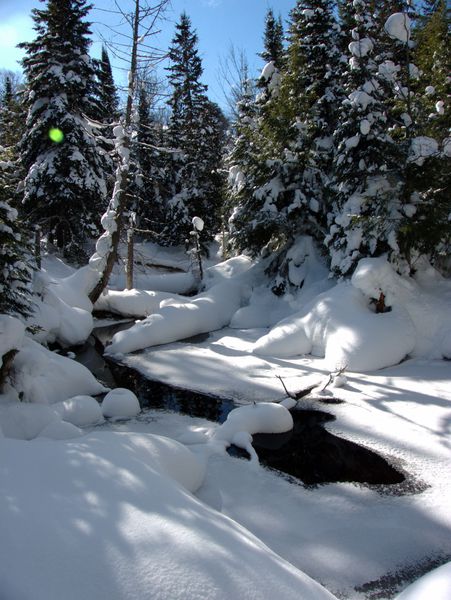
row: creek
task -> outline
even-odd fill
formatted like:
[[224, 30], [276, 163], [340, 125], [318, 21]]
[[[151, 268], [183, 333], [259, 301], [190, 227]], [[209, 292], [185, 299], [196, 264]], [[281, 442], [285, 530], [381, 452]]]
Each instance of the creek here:
[[[291, 431], [281, 434], [253, 434], [253, 445], [262, 464], [277, 471], [294, 482], [300, 481], [307, 485], [336, 482], [352, 482], [383, 486], [403, 483], [405, 475], [388, 463], [386, 459], [370, 449], [330, 433], [324, 425], [335, 420], [335, 415], [322, 410], [297, 408], [290, 410], [295, 425]], [[130, 327], [132, 323], [123, 322], [96, 328], [85, 345], [76, 351], [76, 359], [90, 369], [95, 376], [108, 387], [124, 387], [132, 390], [137, 396], [143, 410], [162, 409], [222, 423], [237, 405], [231, 400], [174, 387], [156, 380], [150, 380], [132, 368], [102, 356], [104, 347], [116, 332]], [[228, 453], [243, 458], [248, 458], [247, 452], [232, 446]]]

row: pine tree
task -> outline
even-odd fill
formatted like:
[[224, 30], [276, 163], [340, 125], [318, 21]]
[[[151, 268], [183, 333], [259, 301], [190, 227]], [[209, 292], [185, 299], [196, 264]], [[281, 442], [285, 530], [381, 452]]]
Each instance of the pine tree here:
[[336, 149], [333, 186], [336, 197], [336, 204], [330, 214], [330, 231], [326, 241], [330, 248], [332, 270], [341, 275], [350, 274], [361, 257], [379, 255], [383, 253], [399, 253], [397, 231], [401, 217], [399, 197], [402, 192], [402, 180], [399, 173], [400, 159], [397, 146], [389, 134], [388, 108], [390, 96], [384, 78], [380, 76], [379, 65], [375, 57], [383, 58], [378, 52], [378, 25], [374, 19], [371, 3], [364, 0], [355, 0], [353, 4], [355, 24], [348, 47], [350, 54], [345, 85], [346, 98], [343, 103], [339, 122], [334, 136]]
[[[218, 132], [212, 116], [211, 104], [206, 96], [207, 88], [201, 81], [203, 69], [197, 48], [197, 35], [193, 32], [189, 17], [183, 12], [169, 51], [170, 64], [168, 80], [172, 88], [172, 94], [168, 103], [171, 109], [168, 136], [168, 142], [173, 151], [170, 166], [172, 177], [168, 187], [169, 195], [166, 202], [167, 224], [163, 232], [168, 244], [181, 244], [191, 228], [191, 221], [194, 216], [200, 216], [206, 223], [204, 240], [214, 237], [218, 223], [216, 207], [218, 198], [222, 197], [222, 181], [219, 186], [218, 170], [212, 173], [209, 155]], [[217, 118], [216, 123], [220, 127]]]
[[44, 10], [33, 9], [32, 14], [37, 34], [33, 42], [21, 44], [26, 51], [23, 64], [28, 83], [26, 99], [28, 107], [27, 129], [21, 143], [23, 163], [27, 173], [24, 183], [24, 194], [23, 203], [24, 213], [30, 222], [41, 224], [51, 243], [55, 241], [68, 257], [84, 257], [82, 246], [85, 240], [97, 232], [99, 216], [105, 205], [106, 187], [103, 174], [103, 160], [93, 132], [84, 115], [90, 114], [92, 107], [91, 101], [94, 77], [94, 70], [88, 54], [90, 26], [84, 19], [90, 9], [85, 0], [49, 0]]

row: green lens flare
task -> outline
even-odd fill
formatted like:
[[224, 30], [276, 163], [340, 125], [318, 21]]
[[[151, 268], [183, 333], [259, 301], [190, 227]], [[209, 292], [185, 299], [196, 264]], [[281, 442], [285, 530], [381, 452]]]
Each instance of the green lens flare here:
[[56, 143], [60, 143], [62, 142], [64, 138], [64, 134], [61, 129], [57, 128], [51, 128], [48, 133], [50, 140]]

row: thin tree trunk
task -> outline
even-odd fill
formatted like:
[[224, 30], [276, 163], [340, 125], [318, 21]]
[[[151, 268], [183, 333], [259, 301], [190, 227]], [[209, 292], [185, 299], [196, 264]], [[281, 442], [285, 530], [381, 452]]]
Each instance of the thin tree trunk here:
[[133, 228], [130, 228], [127, 232], [127, 256], [126, 279], [126, 289], [129, 290], [133, 289], [134, 263], [134, 251]]
[[[112, 271], [118, 255], [118, 248], [123, 225], [123, 215], [126, 207], [127, 199], [127, 189], [129, 170], [128, 160], [121, 159], [123, 163], [117, 174], [115, 190], [117, 203], [116, 209], [116, 229], [112, 234], [110, 251], [107, 256], [106, 263], [99, 281], [90, 293], [89, 298], [94, 305], [107, 285]], [[132, 49], [131, 55], [128, 88], [128, 93], [124, 124], [124, 147], [127, 151], [130, 145], [129, 130], [131, 123], [134, 90], [137, 73], [137, 59], [138, 39], [140, 16], [140, 0], [135, 0], [135, 8], [133, 24]]]

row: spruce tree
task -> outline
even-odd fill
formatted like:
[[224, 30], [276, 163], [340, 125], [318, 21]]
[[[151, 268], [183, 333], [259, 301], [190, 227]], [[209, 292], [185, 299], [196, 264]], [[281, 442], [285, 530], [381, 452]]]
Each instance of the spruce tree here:
[[96, 80], [96, 84], [94, 89], [95, 105], [95, 115], [97, 119], [103, 123], [112, 123], [118, 120], [119, 116], [119, 100], [112, 70], [110, 59], [106, 48], [103, 44], [101, 52], [101, 59], [94, 61]]
[[399, 197], [402, 193], [402, 178], [399, 171], [402, 161], [398, 152], [398, 147], [389, 134], [388, 110], [390, 94], [385, 81], [380, 75], [378, 60], [383, 58], [378, 52], [378, 25], [374, 18], [371, 3], [365, 0], [354, 0], [353, 5], [355, 25], [352, 31], [348, 48], [350, 53], [345, 84], [346, 97], [343, 103], [339, 121], [334, 137], [336, 149], [334, 164], [334, 176], [332, 188], [335, 194], [335, 204], [330, 213], [330, 229], [326, 242], [329, 246], [332, 270], [341, 275], [350, 274], [360, 258], [388, 253], [399, 254], [397, 232], [401, 218]]
[[80, 258], [85, 257], [82, 247], [85, 240], [97, 233], [99, 217], [105, 206], [106, 188], [103, 171], [103, 159], [92, 130], [85, 117], [91, 113], [92, 105], [91, 101], [94, 78], [94, 68], [88, 55], [90, 26], [84, 19], [91, 8], [85, 0], [49, 0], [45, 9], [33, 9], [32, 14], [37, 34], [34, 41], [22, 44], [26, 51], [23, 65], [28, 84], [26, 98], [28, 108], [27, 129], [21, 143], [23, 164], [27, 172], [24, 183], [23, 213], [30, 222], [41, 224], [51, 243], [55, 242], [65, 255]]
[[253, 178], [254, 190], [252, 196], [238, 213], [247, 215], [246, 231], [249, 242], [248, 249], [256, 253], [266, 246], [270, 251], [281, 250], [270, 269], [279, 276], [278, 292], [284, 292], [288, 283], [288, 270], [284, 256], [299, 234], [309, 234], [322, 241], [326, 219], [326, 200], [322, 192], [328, 179], [331, 159], [331, 137], [335, 126], [338, 91], [336, 79], [340, 54], [337, 46], [339, 29], [335, 21], [332, 2], [326, 0], [319, 2], [298, 1], [290, 16], [289, 41], [281, 72], [281, 81], [276, 94], [265, 106], [258, 119], [257, 144], [261, 154], [254, 169], [255, 174]]
[[199, 216], [206, 222], [206, 228], [203, 236], [205, 240], [214, 236], [219, 225], [217, 213], [217, 199], [222, 197], [222, 183], [217, 176], [219, 171], [211, 172], [210, 152], [222, 125], [213, 116], [211, 105], [206, 95], [207, 86], [200, 82], [203, 70], [197, 47], [198, 38], [192, 27], [189, 17], [183, 12], [169, 51], [170, 66], [168, 79], [172, 89], [172, 94], [168, 102], [171, 112], [168, 134], [168, 142], [172, 151], [172, 157], [170, 161], [171, 180], [168, 184], [166, 204], [166, 225], [163, 234], [168, 244], [181, 244], [191, 229], [191, 221], [194, 216]]
[[14, 208], [15, 198], [14, 163], [8, 160], [8, 155], [4, 150], [0, 156], [0, 313], [25, 317], [29, 315], [31, 311], [32, 294], [31, 290], [32, 274], [31, 266], [33, 261], [30, 255], [29, 233], [18, 220], [18, 211]]
[[449, 69], [451, 62], [451, 55], [449, 47], [449, 13], [446, 0], [435, 2], [426, 2], [424, 8], [424, 14], [420, 19], [420, 24], [416, 31], [417, 42], [412, 57], [419, 70], [419, 76], [414, 85], [415, 93], [414, 135], [409, 139], [406, 174], [408, 183], [407, 188], [407, 200], [410, 213], [404, 220], [402, 226], [401, 245], [413, 269], [416, 254], [424, 254], [433, 262], [440, 263], [442, 258], [448, 256], [451, 248], [451, 230], [449, 221], [451, 213], [451, 199], [449, 193], [451, 186], [451, 145], [449, 135], [451, 124], [449, 105], [450, 90]]

